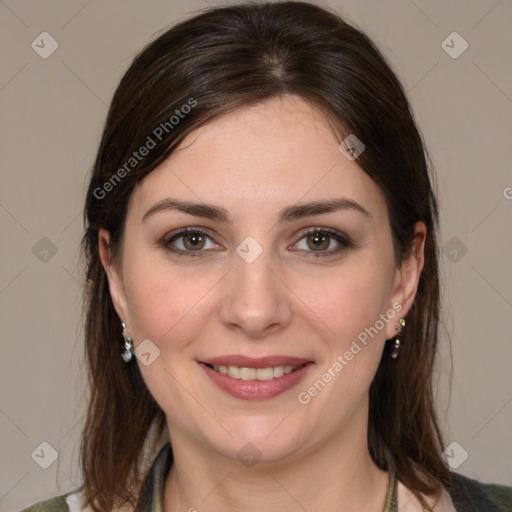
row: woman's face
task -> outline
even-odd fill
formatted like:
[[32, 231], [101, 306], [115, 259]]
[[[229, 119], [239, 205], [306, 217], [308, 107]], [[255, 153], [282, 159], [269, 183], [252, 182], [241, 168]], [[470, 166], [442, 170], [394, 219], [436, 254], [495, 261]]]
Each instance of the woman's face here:
[[138, 364], [150, 392], [166, 414], [172, 440], [187, 439], [206, 449], [233, 459], [246, 457], [263, 461], [292, 460], [337, 438], [366, 443], [368, 391], [380, 360], [385, 341], [395, 335], [398, 318], [405, 315], [412, 303], [421, 270], [424, 232], [420, 229], [415, 250], [399, 271], [395, 265], [388, 215], [383, 194], [374, 182], [338, 148], [338, 143], [322, 116], [306, 102], [290, 96], [238, 110], [194, 131], [170, 158], [135, 187], [129, 202], [120, 268], [110, 265], [107, 233], [101, 232], [101, 257], [109, 275], [111, 293], [119, 315], [134, 336]]

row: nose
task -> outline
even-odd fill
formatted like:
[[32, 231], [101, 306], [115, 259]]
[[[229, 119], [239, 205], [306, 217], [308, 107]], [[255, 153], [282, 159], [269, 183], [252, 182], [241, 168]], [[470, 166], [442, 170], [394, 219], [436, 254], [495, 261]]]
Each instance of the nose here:
[[254, 339], [263, 338], [285, 328], [291, 321], [293, 313], [293, 294], [285, 285], [286, 281], [279, 269], [279, 265], [271, 261], [271, 255], [265, 251], [254, 261], [249, 263], [237, 255], [234, 255], [234, 267], [228, 275], [224, 283], [220, 313], [221, 320], [230, 330], [238, 330], [246, 336]]

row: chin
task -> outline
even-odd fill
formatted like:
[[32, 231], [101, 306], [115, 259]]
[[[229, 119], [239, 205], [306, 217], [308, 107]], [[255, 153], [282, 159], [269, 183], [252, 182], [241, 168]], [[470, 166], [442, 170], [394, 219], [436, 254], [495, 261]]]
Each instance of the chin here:
[[304, 425], [300, 427], [293, 423], [292, 416], [286, 419], [286, 414], [267, 416], [247, 416], [226, 423], [227, 430], [232, 434], [232, 438], [223, 437], [222, 442], [213, 444], [214, 448], [224, 456], [244, 462], [249, 461], [248, 466], [252, 463], [274, 463], [281, 462], [291, 457], [306, 444]]

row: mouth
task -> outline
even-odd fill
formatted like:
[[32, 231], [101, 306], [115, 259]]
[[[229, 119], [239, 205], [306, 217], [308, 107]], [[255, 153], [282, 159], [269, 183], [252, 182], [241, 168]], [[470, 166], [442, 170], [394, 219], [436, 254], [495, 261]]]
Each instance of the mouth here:
[[249, 400], [260, 400], [272, 398], [292, 388], [302, 381], [314, 365], [313, 361], [303, 359], [277, 356], [254, 359], [241, 356], [226, 356], [198, 362], [200, 366], [214, 384], [223, 391], [237, 398]]

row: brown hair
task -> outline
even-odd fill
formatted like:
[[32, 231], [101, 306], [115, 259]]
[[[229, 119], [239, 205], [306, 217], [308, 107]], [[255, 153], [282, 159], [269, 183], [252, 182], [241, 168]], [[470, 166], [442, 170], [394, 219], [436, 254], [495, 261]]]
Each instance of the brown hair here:
[[[125, 365], [120, 356], [122, 342], [119, 319], [111, 301], [106, 275], [99, 259], [98, 230], [102, 227], [110, 232], [113, 254], [120, 254], [128, 200], [135, 185], [170, 156], [180, 142], [189, 132], [232, 110], [284, 95], [296, 95], [311, 103], [324, 114], [341, 139], [353, 133], [367, 146], [356, 162], [380, 186], [386, 198], [397, 266], [409, 253], [417, 220], [426, 223], [425, 263], [403, 337], [403, 346], [398, 360], [391, 359], [387, 347], [370, 390], [368, 442], [371, 455], [380, 468], [396, 471], [398, 478], [426, 505], [420, 494], [436, 495], [449, 481], [449, 472], [441, 457], [442, 439], [434, 406], [432, 380], [438, 337], [439, 307], [438, 249], [436, 239], [438, 211], [425, 148], [400, 82], [374, 43], [364, 34], [333, 13], [312, 4], [300, 2], [245, 4], [208, 10], [171, 28], [146, 47], [135, 59], [118, 86], [111, 103], [88, 190], [84, 214], [86, 225], [83, 250], [87, 265], [85, 348], [90, 380], [90, 398], [80, 451], [86, 501], [97, 510], [108, 511], [127, 502], [135, 506], [143, 475], [142, 463], [151, 426], [160, 434], [165, 427], [165, 417], [144, 384], [136, 364]], [[149, 146], [149, 138], [155, 144], [144, 156], [133, 157], [143, 145]]]

